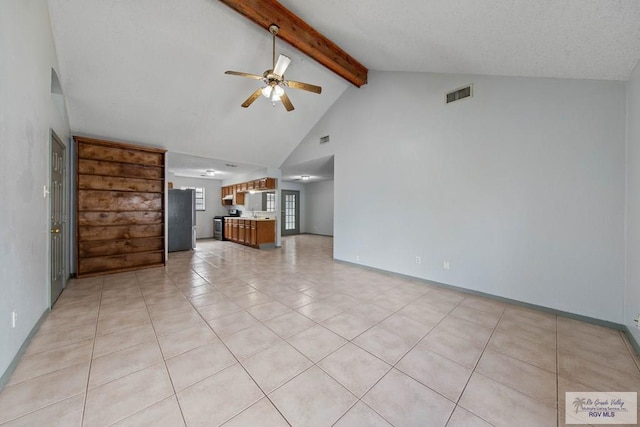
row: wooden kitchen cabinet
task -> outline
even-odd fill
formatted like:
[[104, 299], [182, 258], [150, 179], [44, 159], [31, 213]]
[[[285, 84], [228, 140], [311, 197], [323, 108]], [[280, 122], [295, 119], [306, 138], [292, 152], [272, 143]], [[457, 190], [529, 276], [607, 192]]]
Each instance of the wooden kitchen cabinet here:
[[[221, 187], [221, 203], [226, 206], [233, 205], [244, 205], [245, 201], [245, 193], [252, 191], [276, 190], [276, 179], [267, 177], [237, 184]], [[225, 198], [229, 196], [233, 198]]]
[[275, 247], [275, 220], [262, 220], [227, 218], [225, 221], [225, 237], [229, 240], [236, 243], [242, 244], [256, 248]]
[[235, 242], [238, 242], [238, 220], [236, 219], [232, 219], [231, 222], [231, 240]]
[[236, 205], [244, 205], [245, 201], [245, 193], [241, 192], [235, 192], [233, 195], [233, 204]]
[[227, 240], [231, 240], [232, 233], [231, 230], [231, 222], [227, 217], [224, 222], [224, 236]]
[[245, 243], [245, 221], [243, 220], [238, 220], [238, 242], [241, 243]]
[[[237, 186], [233, 185], [234, 186], [226, 186], [221, 188], [221, 204], [225, 206], [236, 205], [243, 205], [245, 202], [245, 193], [243, 192], [236, 191]], [[232, 198], [228, 198], [228, 196], [232, 196]]]
[[275, 234], [275, 220], [257, 220], [256, 223], [256, 247], [271, 246], [275, 246], [276, 237]]
[[248, 244], [255, 247], [258, 245], [257, 240], [257, 225], [258, 221], [252, 220], [250, 225], [250, 233], [248, 241]]
[[258, 181], [258, 185], [257, 189], [262, 190], [271, 190], [275, 189], [275, 179], [273, 178], [263, 178], [259, 180]]

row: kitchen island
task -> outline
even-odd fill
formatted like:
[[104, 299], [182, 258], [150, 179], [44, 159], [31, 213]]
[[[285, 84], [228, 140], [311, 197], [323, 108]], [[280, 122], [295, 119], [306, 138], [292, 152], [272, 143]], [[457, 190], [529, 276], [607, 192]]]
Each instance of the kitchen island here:
[[271, 218], [260, 218], [226, 217], [224, 223], [225, 230], [224, 235], [226, 240], [252, 247], [260, 249], [275, 248], [276, 235], [275, 231], [276, 223], [275, 219]]

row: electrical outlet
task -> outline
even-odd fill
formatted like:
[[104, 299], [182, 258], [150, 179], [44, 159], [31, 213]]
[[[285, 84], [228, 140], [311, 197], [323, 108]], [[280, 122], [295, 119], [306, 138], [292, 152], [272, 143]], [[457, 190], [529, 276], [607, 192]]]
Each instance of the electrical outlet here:
[[450, 269], [450, 265], [449, 261], [444, 261], [443, 264], [443, 268], [444, 270], [448, 270]]
[[357, 256], [356, 257], [356, 262], [360, 261], [360, 259], [359, 255]]
[[640, 329], [640, 313], [638, 313], [634, 320], [634, 321], [636, 325], [636, 327]]
[[18, 312], [14, 311], [12, 313], [12, 328], [14, 328], [16, 327], [17, 319], [17, 313]]
[[421, 258], [420, 256], [416, 256], [415, 260], [416, 264], [421, 264]]

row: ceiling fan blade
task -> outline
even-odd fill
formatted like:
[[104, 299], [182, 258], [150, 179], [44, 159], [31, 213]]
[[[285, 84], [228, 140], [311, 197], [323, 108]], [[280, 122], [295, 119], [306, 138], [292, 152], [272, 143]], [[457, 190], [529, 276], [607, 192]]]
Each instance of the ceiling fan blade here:
[[295, 89], [299, 89], [319, 94], [321, 93], [322, 89], [320, 86], [294, 81], [286, 81], [287, 86]]
[[291, 58], [285, 55], [281, 54], [280, 54], [274, 68], [273, 73], [279, 76], [283, 76], [287, 68], [291, 62]]
[[246, 99], [241, 105], [242, 107], [246, 108], [250, 106], [261, 94], [261, 88], [259, 88]]
[[241, 72], [235, 71], [226, 71], [225, 74], [233, 75], [250, 78], [260, 80], [264, 79], [263, 78], [263, 76], [259, 75]]
[[283, 93], [280, 98], [281, 101], [286, 110], [290, 112], [290, 111], [294, 110], [294, 107], [286, 93]]

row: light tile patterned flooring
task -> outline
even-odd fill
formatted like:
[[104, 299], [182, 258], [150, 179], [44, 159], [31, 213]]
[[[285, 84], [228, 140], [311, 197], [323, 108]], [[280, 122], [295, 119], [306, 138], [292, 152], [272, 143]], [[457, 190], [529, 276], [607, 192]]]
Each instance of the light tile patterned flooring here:
[[258, 251], [227, 242], [200, 241], [196, 252], [171, 253], [167, 268], [71, 281], [30, 345], [6, 388], [0, 394], [0, 424], [14, 426], [287, 426], [549, 426], [564, 425], [564, 391], [639, 391], [640, 383], [638, 361], [624, 337], [617, 331], [332, 261], [332, 238], [303, 235], [284, 239], [282, 250]]

